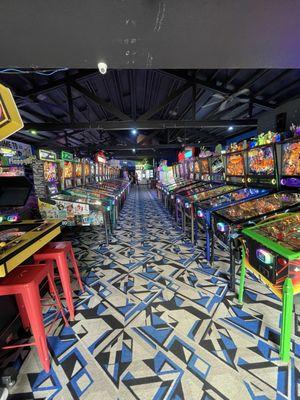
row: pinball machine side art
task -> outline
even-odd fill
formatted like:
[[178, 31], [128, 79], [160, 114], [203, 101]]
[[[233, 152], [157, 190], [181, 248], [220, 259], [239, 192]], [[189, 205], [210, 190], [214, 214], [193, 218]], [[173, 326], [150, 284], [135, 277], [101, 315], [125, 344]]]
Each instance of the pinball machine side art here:
[[4, 86], [0, 84], [0, 141], [8, 137], [17, 131], [23, 128], [24, 125], [15, 102], [10, 90]]

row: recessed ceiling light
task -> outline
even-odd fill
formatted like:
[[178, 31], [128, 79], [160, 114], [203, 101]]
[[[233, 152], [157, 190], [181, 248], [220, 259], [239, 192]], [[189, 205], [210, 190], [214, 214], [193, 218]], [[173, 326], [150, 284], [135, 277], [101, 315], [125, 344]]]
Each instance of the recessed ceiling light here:
[[37, 131], [33, 129], [31, 129], [30, 132], [32, 135], [37, 135]]
[[228, 129], [228, 131], [233, 131], [234, 127], [233, 126], [229, 126]]
[[131, 132], [134, 136], [135, 135], [137, 134], [137, 130], [136, 129], [132, 129]]

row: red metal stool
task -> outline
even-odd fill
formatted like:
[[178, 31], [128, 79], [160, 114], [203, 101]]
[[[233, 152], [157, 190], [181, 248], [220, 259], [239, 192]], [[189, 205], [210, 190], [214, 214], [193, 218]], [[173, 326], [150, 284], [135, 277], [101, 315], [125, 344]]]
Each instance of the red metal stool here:
[[68, 262], [68, 255], [69, 255], [74, 271], [76, 277], [82, 293], [84, 290], [79, 271], [75, 256], [73, 250], [71, 241], [64, 241], [62, 242], [50, 242], [40, 250], [34, 255], [34, 261], [38, 263], [39, 262], [43, 262], [48, 260], [55, 261], [58, 269], [59, 275], [62, 285], [63, 290], [70, 316], [70, 320], [74, 320], [75, 314], [73, 302], [72, 292]]
[[23, 325], [25, 329], [30, 329], [34, 338], [34, 342], [26, 344], [10, 345], [1, 348], [4, 349], [10, 349], [35, 345], [36, 346], [40, 360], [45, 371], [49, 373], [50, 367], [50, 360], [46, 337], [45, 328], [43, 322], [41, 303], [39, 287], [44, 279], [48, 280], [50, 291], [53, 295], [58, 309], [61, 314], [66, 325], [69, 325], [64, 314], [63, 309], [53, 278], [53, 266], [51, 261], [45, 264], [25, 265], [17, 267], [4, 278], [0, 280], [0, 296], [11, 295], [15, 295]]

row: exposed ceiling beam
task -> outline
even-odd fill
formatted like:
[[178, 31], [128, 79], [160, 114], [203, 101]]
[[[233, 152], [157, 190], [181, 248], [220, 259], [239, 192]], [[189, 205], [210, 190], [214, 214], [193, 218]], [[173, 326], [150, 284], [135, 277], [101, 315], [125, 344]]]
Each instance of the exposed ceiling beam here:
[[138, 129], [171, 129], [194, 128], [217, 127], [227, 127], [231, 126], [242, 127], [257, 127], [257, 120], [253, 119], [238, 119], [234, 120], [161, 120], [137, 121], [93, 121], [89, 122], [67, 123], [25, 123], [24, 130], [36, 129], [42, 131], [61, 131], [67, 129], [91, 129], [114, 130], [128, 130], [133, 128]]
[[[175, 143], [171, 144], [159, 144], [151, 146], [144, 146], [136, 145], [131, 147], [117, 146], [107, 145], [101, 146], [101, 149], [109, 151], [120, 151], [125, 152], [134, 149], [137, 151], [144, 150], [142, 151], [148, 150], [152, 150], [167, 149], [165, 150], [172, 149], [177, 149], [185, 147], [185, 144], [181, 143]], [[187, 145], [192, 146], [199, 146], [199, 143], [190, 143]]]
[[188, 82], [182, 86], [169, 95], [164, 101], [157, 105], [152, 108], [138, 118], [138, 121], [148, 120], [151, 117], [164, 108], [171, 102], [179, 96], [180, 96], [188, 89], [193, 86], [190, 82]]
[[[231, 91], [222, 86], [221, 87], [214, 84], [198, 78], [194, 78], [190, 76], [176, 70], [159, 70], [163, 73], [165, 73], [169, 75], [175, 76], [181, 79], [194, 83], [207, 90], [217, 93], [225, 95], [232, 95], [234, 92]], [[267, 102], [255, 99], [253, 99], [253, 104], [266, 109], [274, 109], [275, 107], [276, 106], [272, 105]]]
[[[65, 87], [66, 81], [65, 75], [64, 77], [55, 81], [48, 82], [48, 83], [39, 87], [25, 92], [23, 95], [28, 96], [35, 96], [39, 94], [44, 94], [55, 89]], [[70, 75], [70, 81], [74, 81], [81, 80], [93, 77], [94, 76], [99, 74], [99, 71], [94, 69], [92, 73], [91, 70], [84, 70], [74, 75]]]
[[77, 83], [78, 82], [71, 81], [70, 84], [73, 88], [99, 105], [104, 108], [110, 113], [120, 119], [125, 121], [128, 120], [128, 116], [122, 112], [116, 107], [111, 103], [107, 102], [88, 90], [83, 86]]

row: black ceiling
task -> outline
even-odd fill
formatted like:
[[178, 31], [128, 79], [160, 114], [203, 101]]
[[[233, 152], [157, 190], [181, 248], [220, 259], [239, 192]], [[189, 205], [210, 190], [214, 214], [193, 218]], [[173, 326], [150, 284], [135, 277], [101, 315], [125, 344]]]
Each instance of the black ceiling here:
[[110, 68], [286, 68], [298, 68], [300, 64], [299, 18], [300, 12], [300, 2], [295, 0], [137, 0], [53, 0], [49, 1], [17, 0], [0, 0], [1, 67], [43, 67], [54, 68], [61, 66], [72, 68], [94, 68], [100, 60], [106, 61]]
[[[98, 70], [77, 70], [73, 69], [54, 73], [50, 77], [34, 73], [21, 73], [5, 74], [0, 72], [0, 81], [12, 89], [26, 128], [12, 137], [41, 147], [68, 148], [85, 153], [91, 153], [101, 148], [109, 151], [116, 156], [132, 155], [132, 147], [137, 149], [136, 155], [151, 155], [164, 149], [179, 148], [184, 144], [213, 145], [252, 129], [256, 126], [256, 118], [262, 114], [299, 95], [300, 70], [280, 69], [255, 69], [149, 70], [109, 70], [106, 75], [101, 75]], [[135, 127], [144, 137], [135, 137], [129, 129]], [[234, 130], [228, 131], [229, 125], [234, 125]]]

